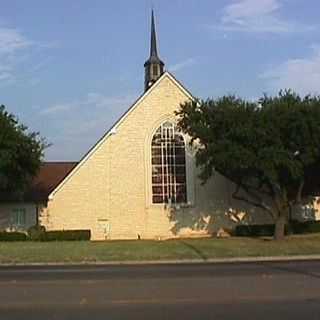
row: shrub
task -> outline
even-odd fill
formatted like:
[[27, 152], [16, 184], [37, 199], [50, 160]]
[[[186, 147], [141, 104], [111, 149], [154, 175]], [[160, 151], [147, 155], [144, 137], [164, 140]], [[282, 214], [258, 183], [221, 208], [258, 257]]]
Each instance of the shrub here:
[[[274, 232], [275, 226], [274, 224], [266, 224], [262, 225], [240, 225], [236, 226], [234, 234], [237, 236], [250, 237], [273, 236]], [[298, 234], [315, 233], [320, 232], [320, 221], [307, 221], [303, 222], [297, 221], [291, 221], [285, 228], [285, 234]]]
[[296, 221], [292, 221], [291, 223], [291, 227], [294, 234], [316, 233], [320, 232], [320, 221], [308, 221], [302, 222]]
[[91, 234], [90, 230], [62, 230], [50, 231], [46, 231], [44, 226], [33, 226], [28, 229], [28, 231], [29, 239], [33, 241], [71, 241], [90, 240]]
[[35, 241], [45, 241], [45, 237], [46, 231], [45, 233], [45, 228], [44, 226], [36, 225], [31, 227], [28, 230], [28, 235], [30, 240]]
[[75, 241], [86, 240], [90, 240], [91, 234], [90, 230], [62, 230], [60, 231], [49, 231], [45, 232], [45, 241]]
[[236, 226], [235, 231], [235, 236], [252, 237], [269, 236], [273, 236], [275, 227], [275, 225], [271, 224], [267, 224], [263, 225], [240, 225]]
[[21, 232], [11, 232], [1, 231], [0, 234], [0, 241], [26, 241], [28, 238], [26, 234]]
[[[266, 224], [262, 225], [237, 225], [234, 232], [235, 236], [253, 237], [274, 236], [275, 226], [274, 224]], [[287, 235], [292, 233], [292, 231], [289, 225], [285, 225], [285, 234]]]

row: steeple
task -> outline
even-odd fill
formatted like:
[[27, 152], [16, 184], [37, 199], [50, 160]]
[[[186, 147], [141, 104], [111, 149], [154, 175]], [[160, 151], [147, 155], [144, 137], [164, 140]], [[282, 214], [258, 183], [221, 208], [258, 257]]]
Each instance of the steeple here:
[[164, 64], [160, 59], [158, 55], [157, 48], [157, 42], [155, 26], [155, 24], [154, 13], [152, 9], [151, 18], [151, 36], [150, 51], [150, 55], [149, 59], [145, 62], [144, 66], [145, 70], [145, 91], [147, 91], [158, 78], [163, 74], [164, 70]]
[[157, 47], [156, 31], [155, 28], [154, 13], [152, 9], [151, 20], [151, 40], [150, 53], [150, 57], [154, 57], [158, 58]]

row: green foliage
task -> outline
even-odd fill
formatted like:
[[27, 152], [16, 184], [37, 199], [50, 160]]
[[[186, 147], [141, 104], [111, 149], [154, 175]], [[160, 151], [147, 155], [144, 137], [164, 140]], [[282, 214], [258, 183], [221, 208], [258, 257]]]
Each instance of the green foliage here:
[[266, 224], [262, 225], [237, 225], [234, 232], [235, 236], [244, 237], [260, 237], [273, 236], [275, 228], [275, 224]]
[[59, 231], [49, 231], [45, 232], [45, 241], [73, 241], [90, 240], [91, 234], [90, 230], [63, 230]]
[[30, 240], [35, 241], [71, 241], [90, 240], [91, 234], [90, 230], [65, 230], [51, 231], [47, 231], [46, 232], [45, 227], [38, 225], [40, 226], [33, 226], [28, 229], [28, 235]]
[[300, 202], [302, 197], [315, 194], [319, 188], [319, 182], [315, 183], [314, 178], [320, 171], [320, 97], [306, 96], [302, 98], [291, 90], [281, 91], [276, 97], [263, 96], [257, 104], [232, 96], [226, 96], [222, 98], [188, 102], [182, 105], [180, 110], [176, 113], [179, 118], [178, 126], [192, 138], [192, 142], [197, 146], [196, 161], [201, 170], [200, 177], [204, 183], [217, 171], [235, 183], [236, 187], [233, 197], [265, 210], [276, 222], [280, 216], [288, 219], [290, 211], [294, 205]]
[[31, 227], [28, 230], [28, 235], [30, 240], [35, 241], [45, 241], [46, 239], [46, 231], [44, 226], [36, 225]]
[[91, 234], [90, 230], [72, 230], [50, 231], [45, 231], [45, 227], [36, 225], [28, 228], [28, 234], [23, 233], [19, 232], [0, 232], [0, 241], [24, 241], [28, 240], [35, 241], [73, 241], [90, 240]]
[[1, 231], [0, 234], [0, 241], [24, 241], [28, 240], [28, 238], [26, 234], [21, 232], [11, 232]]
[[4, 106], [2, 104], [0, 107], [0, 192], [7, 192], [12, 193], [13, 191], [21, 193], [32, 178], [37, 174], [44, 154], [44, 149], [48, 146], [43, 138], [39, 137], [39, 133], [33, 132], [29, 132], [27, 127], [20, 123], [16, 117], [6, 111]]
[[304, 222], [292, 221], [291, 224], [292, 232], [295, 234], [299, 234], [316, 233], [320, 233], [320, 221], [310, 221]]
[[261, 106], [232, 96], [223, 97], [216, 100], [196, 101], [182, 105], [181, 110], [177, 113], [180, 118], [179, 124], [182, 129], [201, 144], [197, 154], [197, 163], [202, 169], [201, 177], [205, 182], [212, 174], [214, 169], [221, 172], [236, 181], [249, 182], [259, 179], [265, 185], [269, 183], [282, 187], [292, 183], [296, 185], [304, 176], [304, 170], [306, 166], [317, 163], [320, 157], [320, 97], [307, 97], [303, 99], [290, 91], [280, 92], [278, 97], [272, 98], [265, 96], [260, 100]]
[[273, 224], [266, 224], [264, 225], [240, 225], [236, 226], [235, 231], [235, 236], [254, 237], [268, 236], [272, 236], [274, 233], [275, 225]]
[[[275, 226], [274, 224], [264, 224], [262, 225], [239, 225], [235, 227], [234, 234], [235, 236], [248, 237], [258, 237], [271, 236], [274, 234]], [[285, 230], [285, 234], [303, 234], [316, 233], [320, 233], [320, 221], [291, 221], [290, 224], [286, 225]]]

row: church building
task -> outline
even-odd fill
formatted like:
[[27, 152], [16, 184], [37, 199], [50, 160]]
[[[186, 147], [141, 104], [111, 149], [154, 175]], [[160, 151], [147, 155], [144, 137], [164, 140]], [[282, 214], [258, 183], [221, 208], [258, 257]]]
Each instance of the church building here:
[[177, 129], [175, 113], [183, 102], [194, 100], [192, 95], [172, 74], [165, 70], [165, 63], [159, 58], [154, 16], [152, 11], [150, 55], [144, 65], [145, 80], [143, 93], [133, 104], [78, 163], [50, 162], [43, 164], [23, 202], [9, 202], [0, 204], [0, 223], [3, 229], [25, 229], [36, 224], [42, 225], [48, 230], [91, 229], [91, 240], [122, 239], [161, 239], [177, 237], [203, 236], [217, 233], [222, 227], [225, 231], [234, 228], [237, 223], [271, 223], [267, 214], [233, 199], [231, 194], [234, 190], [232, 183], [217, 173], [203, 186], [198, 176], [199, 172], [195, 165], [194, 150], [189, 143], [189, 138]]

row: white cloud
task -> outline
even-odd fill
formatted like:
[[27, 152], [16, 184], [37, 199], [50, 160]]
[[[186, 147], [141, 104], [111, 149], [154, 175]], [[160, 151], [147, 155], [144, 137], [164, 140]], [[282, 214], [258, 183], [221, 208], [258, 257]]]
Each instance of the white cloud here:
[[7, 28], [0, 28], [0, 55], [16, 53], [18, 49], [19, 50], [25, 48], [31, 45], [33, 43], [32, 42], [26, 39], [17, 29]]
[[238, 0], [228, 5], [224, 9], [225, 14], [223, 17], [223, 22], [235, 22], [242, 23], [243, 19], [250, 18], [257, 16], [267, 15], [272, 13], [280, 8], [280, 5], [277, 0]]
[[67, 112], [75, 112], [76, 109], [81, 109], [90, 108], [91, 112], [99, 111], [96, 109], [107, 108], [114, 108], [118, 106], [126, 105], [130, 100], [131, 96], [110, 97], [99, 93], [92, 92], [87, 94], [85, 98], [81, 100], [75, 100], [71, 102], [61, 103], [53, 105], [43, 109], [39, 113], [39, 115], [46, 116], [64, 114]]
[[303, 58], [290, 59], [276, 66], [272, 67], [261, 75], [261, 78], [266, 81], [269, 88], [278, 91], [281, 89], [288, 88], [293, 89], [302, 94], [306, 94], [311, 93], [316, 94], [320, 94], [320, 46], [316, 45], [312, 47], [312, 53], [310, 56]]
[[[10, 66], [9, 68], [9, 65], [1, 65], [1, 61], [0, 64], [0, 84], [3, 81], [12, 81], [13, 79], [13, 77], [11, 71], [12, 71]], [[1, 60], [1, 56], [0, 54], [0, 58]]]
[[280, 17], [279, 12], [282, 6], [279, 0], [237, 0], [232, 3], [224, 7], [219, 26], [214, 26], [215, 29], [219, 29], [225, 31], [236, 31], [240, 32], [263, 33], [284, 34], [312, 30], [313, 27], [300, 24]]
[[9, 72], [0, 72], [0, 82], [5, 81], [5, 82], [9, 82], [13, 81], [13, 75]]
[[180, 62], [175, 64], [168, 67], [168, 70], [172, 72], [175, 72], [190, 66], [194, 65], [196, 63], [196, 59], [194, 58], [188, 58]]
[[83, 99], [76, 99], [70, 102], [60, 103], [50, 106], [44, 109], [37, 107], [35, 111], [37, 116], [35, 122], [39, 124], [38, 130], [47, 137], [48, 141], [54, 144], [46, 151], [46, 159], [56, 160], [77, 159], [87, 151], [120, 117], [130, 106], [135, 99], [136, 94], [130, 94], [118, 96], [108, 96], [101, 93], [92, 92], [85, 95]]
[[75, 107], [74, 106], [73, 104], [57, 104], [49, 107], [40, 111], [40, 115], [49, 115], [64, 112], [62, 111], [67, 111]]
[[18, 29], [5, 27], [0, 26], [0, 86], [2, 86], [14, 83], [18, 80], [34, 85], [38, 82], [31, 78], [37, 72], [47, 64], [51, 58], [46, 51], [55, 47], [53, 43], [41, 43], [30, 40]]
[[26, 39], [18, 30], [10, 28], [0, 28], [0, 85], [10, 83], [14, 81], [14, 71], [16, 63], [17, 55], [21, 52], [27, 48], [32, 45], [32, 42]]

